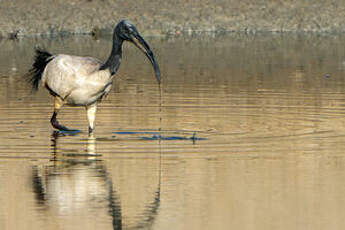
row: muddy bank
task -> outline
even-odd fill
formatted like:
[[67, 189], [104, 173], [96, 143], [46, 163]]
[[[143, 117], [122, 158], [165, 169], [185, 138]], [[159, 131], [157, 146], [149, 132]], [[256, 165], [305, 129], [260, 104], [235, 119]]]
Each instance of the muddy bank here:
[[258, 1], [254, 0], [201, 0], [197, 1], [185, 0], [165, 1], [167, 0], [149, 1], [121, 0], [117, 1], [109, 0], [15, 0], [0, 0], [0, 37], [13, 37], [31, 35], [86, 34], [105, 32], [110, 32], [116, 22], [124, 18], [131, 20], [144, 34], [159, 35], [189, 33], [204, 31], [246, 31], [250, 32], [261, 31], [286, 31], [345, 32], [345, 1], [318, 0], [313, 2], [300, 0], [285, 1], [267, 0]]

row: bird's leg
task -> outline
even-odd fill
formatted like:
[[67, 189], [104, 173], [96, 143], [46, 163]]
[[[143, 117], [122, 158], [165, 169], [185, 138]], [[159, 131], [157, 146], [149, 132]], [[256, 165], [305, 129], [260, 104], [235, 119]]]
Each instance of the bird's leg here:
[[63, 131], [71, 131], [68, 128], [60, 124], [59, 123], [56, 117], [60, 109], [63, 105], [64, 104], [63, 100], [60, 97], [56, 96], [55, 95], [54, 102], [54, 112], [51, 118], [51, 123], [54, 128]]
[[89, 126], [89, 134], [91, 134], [93, 132], [94, 128], [94, 123], [96, 114], [97, 104], [98, 103], [96, 103], [86, 106], [87, 113]]

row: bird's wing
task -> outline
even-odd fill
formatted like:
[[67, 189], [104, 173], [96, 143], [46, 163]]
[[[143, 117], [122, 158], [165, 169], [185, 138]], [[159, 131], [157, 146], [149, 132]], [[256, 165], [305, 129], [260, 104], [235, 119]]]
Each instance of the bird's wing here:
[[102, 64], [102, 62], [95, 58], [89, 57], [85, 57], [66, 55], [61, 55], [56, 56], [47, 66], [42, 77], [42, 81], [49, 89], [51, 91], [63, 98], [69, 94], [75, 89], [82, 86], [83, 82], [85, 82], [94, 72], [99, 70], [99, 68]]
[[71, 74], [80, 75], [81, 77], [83, 76], [85, 77], [89, 75], [95, 71], [97, 71], [102, 64], [102, 62], [95, 58], [89, 57], [72, 56], [68, 55], [60, 55], [56, 58], [58, 61], [58, 66], [61, 72], [62, 71]]

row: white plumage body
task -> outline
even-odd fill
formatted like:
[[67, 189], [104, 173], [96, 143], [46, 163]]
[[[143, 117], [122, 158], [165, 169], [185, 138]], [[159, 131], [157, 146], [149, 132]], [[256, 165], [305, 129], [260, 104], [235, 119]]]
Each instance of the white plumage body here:
[[112, 86], [113, 77], [108, 69], [102, 70], [99, 69], [103, 63], [97, 59], [90, 57], [85, 57], [66, 55], [62, 54], [52, 57], [51, 61], [47, 64], [42, 76], [42, 84], [50, 90], [52, 94], [59, 96], [66, 104], [76, 106], [86, 106], [94, 103], [101, 99], [104, 95], [108, 94]]

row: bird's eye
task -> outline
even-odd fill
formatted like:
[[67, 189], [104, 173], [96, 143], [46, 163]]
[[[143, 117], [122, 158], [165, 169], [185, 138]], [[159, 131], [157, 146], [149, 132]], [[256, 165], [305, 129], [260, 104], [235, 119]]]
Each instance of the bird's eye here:
[[129, 34], [132, 32], [132, 29], [128, 27], [126, 27], [126, 33]]

